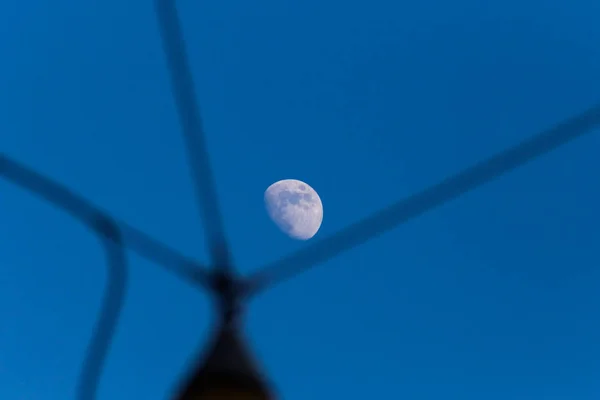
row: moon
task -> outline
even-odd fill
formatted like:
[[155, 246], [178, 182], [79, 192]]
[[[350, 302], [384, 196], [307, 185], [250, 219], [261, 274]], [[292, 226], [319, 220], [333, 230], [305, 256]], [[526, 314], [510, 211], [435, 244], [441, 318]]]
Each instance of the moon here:
[[304, 182], [293, 179], [285, 179], [277, 182], [268, 187], [264, 194], [265, 205], [270, 218], [277, 226], [281, 230], [289, 236], [295, 239], [302, 240], [307, 240], [313, 237], [319, 231], [323, 218], [323, 208], [321, 200], [318, 194], [314, 189]]

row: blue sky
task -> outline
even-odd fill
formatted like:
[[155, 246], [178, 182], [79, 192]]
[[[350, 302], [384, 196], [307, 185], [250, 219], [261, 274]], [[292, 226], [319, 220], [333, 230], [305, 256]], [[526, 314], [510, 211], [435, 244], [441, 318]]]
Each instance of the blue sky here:
[[[303, 243], [286, 238], [271, 224], [263, 207], [263, 191], [277, 179], [304, 179], [320, 193], [325, 209], [323, 226], [315, 241], [461, 169], [600, 102], [600, 3], [593, 0], [574, 2], [528, 0], [496, 2], [435, 0], [420, 2], [334, 0], [219, 2], [180, 0], [180, 8], [227, 230], [237, 268], [246, 273], [302, 247]], [[247, 333], [258, 358], [284, 399], [367, 398], [430, 399], [593, 400], [600, 398], [600, 255], [600, 186], [598, 182], [599, 130], [498, 180], [363, 245], [254, 299], [246, 319]], [[59, 180], [122, 219], [187, 254], [206, 261], [207, 255], [151, 1], [6, 1], [0, 2], [0, 150], [4, 153]], [[105, 285], [105, 262], [97, 239], [69, 217], [4, 181], [0, 185], [0, 316], [0, 399], [73, 399], [77, 375]], [[100, 386], [99, 399], [165, 399], [206, 339], [213, 316], [207, 295], [131, 253], [131, 282], [121, 323]]]

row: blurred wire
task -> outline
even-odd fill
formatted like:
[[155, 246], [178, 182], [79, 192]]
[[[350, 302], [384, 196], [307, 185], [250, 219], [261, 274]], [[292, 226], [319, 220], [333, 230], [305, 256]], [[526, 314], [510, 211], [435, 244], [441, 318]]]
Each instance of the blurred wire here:
[[[127, 271], [124, 245], [146, 258], [157, 263], [190, 282], [214, 289], [214, 276], [196, 263], [138, 230], [112, 218], [66, 188], [0, 154], [0, 175], [43, 198], [82, 222], [99, 236], [107, 253], [109, 268], [106, 289], [100, 313], [83, 365], [77, 390], [77, 400], [95, 400], [100, 377], [124, 301], [127, 288]], [[594, 126], [600, 124], [600, 105], [491, 158], [477, 164], [421, 192], [395, 204], [331, 236], [264, 268], [244, 281], [247, 296], [255, 293], [325, 261], [453, 199], [586, 133]], [[216, 186], [208, 155], [191, 72], [174, 0], [156, 0], [156, 10], [173, 88], [173, 92], [182, 127], [191, 170], [195, 185], [213, 267], [228, 269], [232, 267], [217, 196]]]
[[230, 256], [219, 207], [214, 179], [211, 168], [204, 138], [203, 128], [187, 54], [175, 3], [173, 0], [156, 0], [156, 9], [173, 88], [173, 92], [182, 126], [188, 157], [197, 194], [209, 250], [211, 255], [213, 266], [223, 268], [230, 268]]
[[121, 228], [124, 245], [134, 251], [139, 255], [153, 262], [178, 276], [187, 282], [197, 286], [201, 286], [206, 289], [210, 289], [211, 280], [209, 271], [198, 263], [190, 258], [184, 256], [175, 250], [156, 240], [150, 237], [146, 234], [122, 222], [117, 225]]
[[477, 164], [441, 182], [384, 209], [346, 228], [331, 236], [306, 247], [295, 253], [263, 268], [249, 277], [247, 283], [246, 294], [250, 295], [306, 270], [386, 232], [409, 220], [414, 218], [500, 176], [587, 133], [594, 127], [600, 124], [600, 104], [562, 123], [488, 159]]
[[[0, 153], [0, 176], [46, 200], [54, 206], [63, 210], [82, 222], [91, 229], [95, 231], [97, 220], [114, 220], [114, 219], [81, 197], [75, 194], [65, 187], [11, 159]], [[201, 284], [207, 287], [208, 283], [208, 272], [195, 262], [138, 230], [122, 222], [116, 222], [122, 232], [124, 244], [143, 257], [154, 262], [179, 276], [185, 280], [196, 285]]]
[[76, 400], [96, 400], [101, 375], [123, 306], [127, 287], [128, 273], [126, 266], [125, 252], [119, 230], [115, 223], [110, 220], [100, 220], [96, 230], [106, 250], [108, 267], [107, 283], [103, 300], [92, 338], [89, 343], [81, 370], [76, 393]]
[[127, 276], [125, 254], [123, 239], [128, 239], [128, 245], [139, 254], [163, 266], [186, 280], [196, 284], [201, 284], [208, 288], [208, 274], [195, 263], [136, 229], [122, 223], [124, 235], [115, 220], [82, 198], [76, 195], [63, 186], [5, 156], [0, 154], [0, 174], [13, 183], [48, 201], [53, 205], [65, 211], [81, 222], [99, 236], [107, 252], [108, 266], [107, 285], [99, 317], [83, 363], [77, 393], [77, 400], [91, 400], [95, 399], [100, 376], [123, 304], [127, 286]]

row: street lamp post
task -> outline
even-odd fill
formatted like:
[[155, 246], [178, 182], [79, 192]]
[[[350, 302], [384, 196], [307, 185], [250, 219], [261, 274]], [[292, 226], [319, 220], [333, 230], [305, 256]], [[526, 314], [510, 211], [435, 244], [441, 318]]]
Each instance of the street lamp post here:
[[247, 348], [241, 331], [240, 314], [242, 292], [240, 282], [227, 272], [216, 272], [213, 277], [212, 286], [218, 302], [220, 314], [220, 322], [205, 357], [194, 369], [191, 375], [175, 398], [177, 400], [274, 400], [271, 388], [264, 378]]

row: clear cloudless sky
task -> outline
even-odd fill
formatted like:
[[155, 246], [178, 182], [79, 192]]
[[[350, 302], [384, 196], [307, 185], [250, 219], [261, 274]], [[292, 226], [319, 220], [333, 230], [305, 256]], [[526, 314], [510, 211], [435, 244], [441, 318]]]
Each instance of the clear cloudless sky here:
[[[279, 232], [263, 210], [263, 191], [277, 179], [294, 178], [306, 181], [320, 193], [326, 211], [318, 239], [600, 102], [600, 1], [514, 0], [501, 1], [295, 0], [182, 0], [178, 1], [228, 235], [237, 267], [246, 274], [303, 246]], [[283, 399], [544, 400], [600, 400], [600, 134], [599, 130], [448, 204], [379, 237], [261, 295], [252, 302], [245, 323], [253, 350]], [[208, 260], [165, 63], [152, 1], [3, 0], [0, 4], [0, 151], [51, 176], [122, 219], [192, 257]], [[0, 183], [0, 396], [5, 400], [73, 399], [76, 380], [106, 282], [104, 256], [98, 240], [70, 217], [4, 181]], [[166, 399], [209, 335], [214, 316], [208, 296], [156, 266], [130, 254], [131, 282], [123, 315], [100, 385], [99, 399]]]

